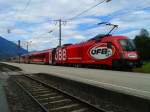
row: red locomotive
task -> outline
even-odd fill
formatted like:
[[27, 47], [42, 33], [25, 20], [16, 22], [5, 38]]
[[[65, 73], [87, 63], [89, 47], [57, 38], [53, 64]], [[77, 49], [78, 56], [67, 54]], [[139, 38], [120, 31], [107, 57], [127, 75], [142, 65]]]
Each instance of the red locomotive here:
[[[66, 44], [60, 47], [55, 48], [42, 51], [38, 52], [35, 52], [21, 56], [21, 62], [27, 63], [38, 62], [42, 62], [46, 64], [61, 65], [80, 66], [95, 66], [99, 67], [100, 66], [104, 67], [105, 66], [109, 67], [122, 68], [129, 67], [127, 68], [139, 67], [142, 65], [138, 52], [137, 52], [134, 44], [131, 40], [124, 36], [114, 36], [110, 35], [110, 33], [116, 26], [114, 25], [113, 29], [106, 35], [98, 35], [91, 39], [85, 42], [80, 43], [76, 44]], [[113, 25], [111, 24], [106, 24], [109, 25]]]
[[134, 45], [133, 42], [126, 37], [122, 36], [102, 35], [97, 35], [97, 36], [85, 42], [80, 43], [76, 44], [67, 44], [60, 47], [55, 48], [42, 51], [38, 52], [34, 52], [26, 55], [21, 56], [21, 61], [25, 63], [31, 63], [42, 62], [46, 64], [51, 64], [68, 65], [79, 66], [83, 65], [94, 66], [100, 66], [117, 67], [138, 67], [142, 65], [141, 62], [139, 55], [136, 50]]

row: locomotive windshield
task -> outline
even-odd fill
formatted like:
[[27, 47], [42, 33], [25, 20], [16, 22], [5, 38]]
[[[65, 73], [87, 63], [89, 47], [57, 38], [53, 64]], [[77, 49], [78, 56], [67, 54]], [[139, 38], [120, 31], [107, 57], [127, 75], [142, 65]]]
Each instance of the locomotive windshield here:
[[129, 39], [122, 39], [124, 40], [120, 40], [120, 43], [122, 47], [125, 51], [135, 51], [136, 49], [133, 41]]

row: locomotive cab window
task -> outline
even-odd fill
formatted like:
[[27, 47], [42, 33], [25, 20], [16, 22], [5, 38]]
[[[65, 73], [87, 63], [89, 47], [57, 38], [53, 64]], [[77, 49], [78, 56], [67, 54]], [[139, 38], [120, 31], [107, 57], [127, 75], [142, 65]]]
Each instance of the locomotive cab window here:
[[123, 39], [119, 41], [121, 46], [123, 49], [123, 50], [128, 51], [135, 51], [136, 49], [133, 41], [129, 39]]

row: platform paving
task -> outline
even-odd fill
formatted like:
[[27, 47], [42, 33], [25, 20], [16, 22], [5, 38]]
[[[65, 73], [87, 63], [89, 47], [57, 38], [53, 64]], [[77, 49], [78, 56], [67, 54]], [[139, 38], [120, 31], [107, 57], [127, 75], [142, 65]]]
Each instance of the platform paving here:
[[58, 66], [44, 65], [26, 64], [8, 63], [9, 64], [19, 67], [26, 73], [47, 73], [61, 77], [77, 81], [93, 85], [99, 87], [127, 94], [140, 97], [146, 99], [150, 100], [150, 74], [139, 73], [125, 72], [116, 71], [106, 70], [92, 69], [82, 68], [64, 67]]

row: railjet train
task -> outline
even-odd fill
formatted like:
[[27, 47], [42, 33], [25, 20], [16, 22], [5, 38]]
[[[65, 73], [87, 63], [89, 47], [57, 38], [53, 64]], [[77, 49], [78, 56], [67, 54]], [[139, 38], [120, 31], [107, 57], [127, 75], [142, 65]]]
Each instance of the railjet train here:
[[80, 66], [98, 66], [105, 67], [103, 66], [118, 68], [130, 67], [131, 68], [135, 67], [139, 67], [142, 65], [141, 60], [139, 56], [139, 54], [136, 50], [134, 43], [131, 40], [124, 36], [101, 35], [100, 35], [97, 35], [97, 36], [85, 42], [80, 43], [76, 44], [66, 44], [60, 47], [50, 49], [42, 51], [36, 52], [31, 53], [27, 54], [21, 56], [20, 61], [23, 63], [37, 63], [41, 62], [46, 64], [61, 65]]
[[[91, 66], [100, 67], [119, 68], [127, 68], [140, 67], [142, 64], [139, 54], [136, 50], [134, 43], [131, 40], [124, 36], [115, 36], [108, 34], [106, 35], [98, 35], [91, 39], [84, 42], [79, 43], [75, 44], [65, 44], [65, 45], [50, 49], [42, 51], [36, 52], [31, 53], [27, 54], [21, 56], [20, 61], [23, 63], [37, 63], [41, 62], [46, 64], [59, 65], [78, 66]], [[116, 26], [112, 27], [115, 28]]]

